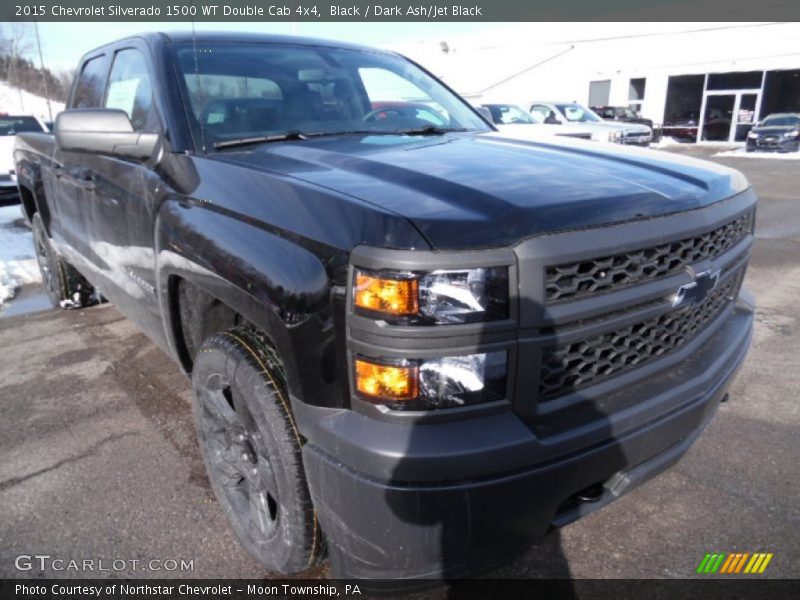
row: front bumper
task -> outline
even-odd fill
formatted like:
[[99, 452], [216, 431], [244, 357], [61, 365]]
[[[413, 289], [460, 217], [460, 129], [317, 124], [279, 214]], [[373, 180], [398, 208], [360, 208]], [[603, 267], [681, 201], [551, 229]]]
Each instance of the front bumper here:
[[[315, 408], [297, 403], [298, 418], [308, 427], [309, 442], [303, 449], [304, 462], [316, 511], [330, 544], [335, 577], [392, 578], [455, 577], [482, 570], [522, 551], [531, 540], [607, 504], [675, 463], [696, 439], [718, 407], [743, 360], [751, 339], [753, 309], [744, 292], [722, 317], [723, 321], [710, 335], [697, 339], [685, 349], [686, 356], [677, 364], [626, 388], [625, 393], [641, 400], [627, 409], [604, 416], [599, 402], [590, 427], [603, 429], [603, 441], [559, 457], [543, 459], [549, 452], [544, 441], [515, 414], [506, 409], [479, 418], [420, 424], [377, 421], [353, 411]], [[597, 497], [590, 504], [576, 499], [577, 494], [591, 488]]]
[[0, 181], [0, 206], [12, 205], [20, 203], [20, 197], [18, 187], [16, 181], [10, 180]]
[[620, 142], [625, 145], [629, 145], [645, 147], [649, 146], [652, 140], [652, 134], [641, 136], [627, 136]]
[[781, 136], [760, 136], [755, 139], [748, 137], [746, 143], [746, 149], [749, 151], [762, 151], [785, 152], [797, 152], [800, 148], [800, 138], [785, 138]]
[[667, 126], [663, 126], [661, 132], [662, 136], [670, 137], [675, 139], [693, 142], [697, 141], [698, 131], [697, 127], [693, 127]]

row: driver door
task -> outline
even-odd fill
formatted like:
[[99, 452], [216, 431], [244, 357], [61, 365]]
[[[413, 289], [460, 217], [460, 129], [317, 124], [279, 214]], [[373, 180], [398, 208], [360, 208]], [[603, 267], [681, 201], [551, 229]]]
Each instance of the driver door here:
[[[88, 225], [92, 218], [92, 207], [84, 204], [84, 190], [92, 185], [89, 179], [89, 165], [96, 157], [82, 152], [62, 151], [57, 146], [54, 150], [53, 161], [43, 171], [45, 191], [52, 200], [48, 205], [55, 215], [51, 221], [50, 234], [59, 251], [67, 257], [69, 261], [85, 273], [91, 261], [87, 260], [91, 253], [88, 237]], [[90, 57], [83, 63], [69, 107], [74, 108], [99, 108], [101, 104], [108, 73], [108, 56], [104, 53]]]

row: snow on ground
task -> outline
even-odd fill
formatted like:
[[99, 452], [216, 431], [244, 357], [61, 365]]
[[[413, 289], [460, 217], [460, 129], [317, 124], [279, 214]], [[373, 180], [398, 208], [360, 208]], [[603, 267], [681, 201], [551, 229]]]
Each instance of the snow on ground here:
[[[48, 109], [48, 101], [44, 98], [10, 86], [6, 82], [0, 81], [0, 112], [5, 112], [12, 115], [24, 114], [36, 116], [46, 121], [50, 121], [50, 115]], [[55, 119], [56, 114], [64, 109], [64, 104], [56, 101], [51, 101], [52, 118]]]
[[650, 148], [655, 148], [678, 147], [682, 146], [687, 147], [698, 147], [717, 148], [729, 150], [733, 148], [743, 147], [743, 145], [738, 143], [722, 142], [702, 142], [698, 143], [681, 141], [668, 136], [663, 136], [659, 141], [650, 144]]
[[683, 146], [688, 144], [680, 141], [668, 136], [662, 136], [658, 142], [654, 142], [650, 144], [650, 148], [663, 148], [677, 146]]
[[25, 226], [18, 223], [22, 218], [20, 206], [0, 207], [0, 311], [5, 302], [14, 296], [17, 288], [23, 285], [42, 282], [35, 257], [31, 231]]
[[748, 152], [743, 148], [737, 148], [737, 149], [720, 152], [712, 155], [716, 157], [731, 157], [752, 158], [763, 159], [786, 160], [800, 160], [800, 151], [787, 153], [769, 152]]

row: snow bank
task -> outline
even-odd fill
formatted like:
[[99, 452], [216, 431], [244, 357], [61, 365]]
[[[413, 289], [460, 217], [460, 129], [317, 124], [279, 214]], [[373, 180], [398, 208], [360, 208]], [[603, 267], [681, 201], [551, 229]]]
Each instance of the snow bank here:
[[738, 149], [721, 152], [719, 152], [713, 155], [715, 157], [732, 157], [749, 158], [762, 159], [785, 160], [800, 160], [800, 151], [787, 153], [769, 152], [748, 152], [743, 148], [738, 148]]
[[20, 206], [0, 207], [0, 310], [4, 302], [13, 297], [17, 288], [23, 285], [42, 282], [35, 257], [32, 235], [28, 228], [14, 223], [22, 218]]
[[[5, 82], [0, 82], [0, 112], [5, 112], [14, 115], [18, 114], [33, 115], [38, 117], [46, 121], [50, 121], [50, 115], [48, 109], [48, 101], [44, 98], [10, 86]], [[63, 103], [51, 101], [52, 117], [54, 119], [58, 112], [63, 111], [65, 107]]]
[[693, 144], [687, 142], [683, 142], [671, 137], [667, 136], [662, 136], [660, 140], [656, 142], [651, 143], [649, 147], [654, 148], [663, 148], [677, 146], [689, 146]]

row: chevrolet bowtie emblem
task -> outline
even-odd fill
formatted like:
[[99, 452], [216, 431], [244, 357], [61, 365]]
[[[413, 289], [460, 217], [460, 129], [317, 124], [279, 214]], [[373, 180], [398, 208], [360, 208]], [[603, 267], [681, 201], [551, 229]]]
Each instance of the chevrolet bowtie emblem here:
[[696, 305], [702, 302], [707, 296], [717, 285], [720, 278], [721, 270], [713, 271], [705, 271], [694, 275], [695, 279], [693, 282], [681, 286], [678, 290], [672, 297], [672, 307], [678, 307], [688, 305]]

